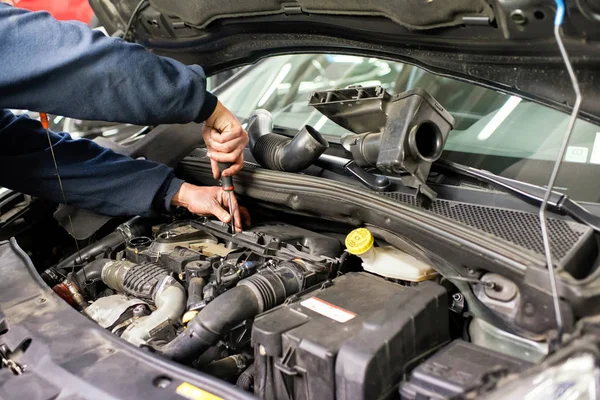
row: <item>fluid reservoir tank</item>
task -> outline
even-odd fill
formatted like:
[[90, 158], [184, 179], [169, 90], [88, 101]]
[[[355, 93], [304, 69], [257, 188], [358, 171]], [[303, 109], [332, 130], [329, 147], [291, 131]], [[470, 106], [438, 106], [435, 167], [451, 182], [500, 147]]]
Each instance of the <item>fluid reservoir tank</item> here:
[[409, 254], [390, 246], [383, 246], [375, 247], [374, 238], [371, 232], [365, 228], [358, 228], [349, 233], [346, 238], [345, 243], [348, 253], [358, 256], [362, 259], [362, 266], [364, 270], [384, 277], [403, 280], [413, 282], [419, 282], [433, 278], [438, 275], [431, 265], [416, 258]]

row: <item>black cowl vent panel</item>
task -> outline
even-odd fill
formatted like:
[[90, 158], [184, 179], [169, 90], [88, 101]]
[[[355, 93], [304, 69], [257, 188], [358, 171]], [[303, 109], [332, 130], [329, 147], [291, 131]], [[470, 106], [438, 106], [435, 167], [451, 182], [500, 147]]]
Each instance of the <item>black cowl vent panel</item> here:
[[[432, 204], [430, 210], [434, 213], [497, 237], [543, 256], [544, 251], [538, 215], [521, 211], [457, 202], [440, 199], [436, 199]], [[548, 218], [548, 225], [553, 256], [557, 263], [564, 263], [581, 244], [591, 238], [592, 230], [587, 226], [574, 222], [553, 218]], [[399, 202], [413, 206], [418, 206], [414, 195], [396, 192], [390, 192], [383, 195]]]

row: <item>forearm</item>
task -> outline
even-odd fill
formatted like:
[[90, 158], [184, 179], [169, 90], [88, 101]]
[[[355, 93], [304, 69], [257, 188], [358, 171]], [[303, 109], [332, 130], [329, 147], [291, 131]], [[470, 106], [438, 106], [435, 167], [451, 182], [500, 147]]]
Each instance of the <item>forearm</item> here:
[[[153, 215], [169, 209], [171, 200], [183, 182], [173, 176], [173, 170], [161, 164], [148, 161], [131, 159], [99, 146], [93, 142], [84, 139], [74, 140], [66, 133], [50, 133], [53, 147], [68, 204], [88, 209], [105, 215]], [[12, 117], [12, 121], [6, 124], [9, 112], [4, 115], [4, 122], [0, 112], [0, 126], [6, 125], [0, 132], [0, 185], [9, 188], [59, 203], [64, 203], [49, 147], [46, 133], [37, 122], [26, 117]]]
[[202, 122], [211, 114], [216, 105], [216, 98], [206, 91], [206, 78], [201, 66], [186, 66], [174, 60], [154, 55], [141, 46], [118, 39], [105, 37], [102, 33], [91, 30], [81, 23], [56, 21], [49, 14], [41, 12], [33, 13], [0, 3], [0, 53], [2, 57], [2, 73], [0, 77], [0, 108], [20, 108], [83, 119], [101, 120], [139, 124], [152, 124]]

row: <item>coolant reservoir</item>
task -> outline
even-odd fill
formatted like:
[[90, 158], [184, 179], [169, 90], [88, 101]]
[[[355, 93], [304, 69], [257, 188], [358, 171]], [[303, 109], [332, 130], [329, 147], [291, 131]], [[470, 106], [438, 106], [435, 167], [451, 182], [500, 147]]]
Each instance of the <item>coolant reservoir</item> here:
[[418, 282], [431, 279], [438, 274], [429, 264], [419, 260], [412, 256], [393, 247], [389, 246], [374, 247], [374, 238], [372, 234], [368, 229], [362, 228], [358, 228], [349, 233], [346, 238], [345, 243], [348, 253], [361, 257], [364, 270], [379, 275], [390, 278], [414, 282]]

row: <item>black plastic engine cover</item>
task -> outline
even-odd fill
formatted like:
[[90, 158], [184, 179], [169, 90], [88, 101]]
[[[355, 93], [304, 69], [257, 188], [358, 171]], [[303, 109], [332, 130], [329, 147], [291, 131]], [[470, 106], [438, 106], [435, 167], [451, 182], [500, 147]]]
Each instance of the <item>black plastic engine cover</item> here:
[[400, 382], [406, 363], [449, 341], [447, 295], [443, 287], [429, 280], [414, 287], [402, 286], [366, 273], [348, 273], [291, 303], [276, 308], [257, 317], [254, 323], [252, 337], [256, 359], [255, 394], [264, 399], [377, 399], [393, 392]]
[[182, 274], [185, 270], [185, 265], [190, 261], [199, 261], [205, 259], [200, 252], [194, 251], [190, 249], [183, 246], [177, 246], [172, 252], [160, 254], [160, 263], [170, 270], [177, 274]]

